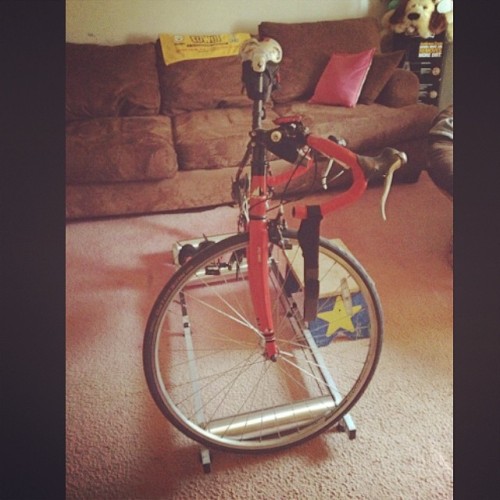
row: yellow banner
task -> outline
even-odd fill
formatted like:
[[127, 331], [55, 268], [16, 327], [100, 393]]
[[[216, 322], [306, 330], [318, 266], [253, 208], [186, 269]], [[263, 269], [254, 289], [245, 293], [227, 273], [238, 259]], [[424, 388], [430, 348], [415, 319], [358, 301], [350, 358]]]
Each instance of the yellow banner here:
[[204, 35], [179, 35], [161, 34], [159, 35], [164, 61], [166, 65], [185, 60], [204, 59], [227, 56], [237, 55], [242, 43], [252, 36], [248, 33], [236, 33], [232, 34]]

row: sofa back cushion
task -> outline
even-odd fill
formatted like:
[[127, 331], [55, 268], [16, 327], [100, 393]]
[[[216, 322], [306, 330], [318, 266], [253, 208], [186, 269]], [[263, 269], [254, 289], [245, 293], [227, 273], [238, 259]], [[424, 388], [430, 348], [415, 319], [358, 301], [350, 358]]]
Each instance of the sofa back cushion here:
[[159, 114], [160, 102], [159, 84], [156, 64], [154, 43], [110, 46], [91, 44], [80, 44], [66, 43], [66, 121], [102, 117], [131, 116], [147, 116]]
[[374, 56], [359, 98], [359, 103], [366, 104], [370, 104], [374, 103], [394, 73], [404, 55], [404, 51], [397, 51], [383, 54], [375, 54]]
[[[234, 167], [240, 164], [249, 142], [249, 133], [251, 126], [251, 110], [247, 108], [227, 108], [229, 109], [201, 110], [179, 114], [173, 118], [175, 143], [175, 147], [180, 170], [216, 169], [228, 167]], [[270, 123], [279, 116], [271, 109], [266, 109], [266, 122]]]
[[273, 100], [278, 103], [285, 103], [293, 100], [308, 99], [312, 96], [315, 88], [333, 52], [342, 53], [357, 53], [375, 47], [379, 52], [380, 46], [379, 24], [375, 18], [365, 18], [314, 22], [292, 23], [262, 22], [259, 26], [259, 36], [264, 37], [269, 37], [278, 41], [283, 49], [283, 59], [280, 65], [281, 83], [281, 88], [273, 94]]
[[159, 40], [156, 45], [158, 66], [162, 100], [161, 107], [161, 113], [171, 116], [184, 112], [233, 107], [244, 107], [251, 106], [252, 102], [242, 91], [242, 64], [239, 56], [230, 56], [205, 59], [187, 60], [165, 65]]

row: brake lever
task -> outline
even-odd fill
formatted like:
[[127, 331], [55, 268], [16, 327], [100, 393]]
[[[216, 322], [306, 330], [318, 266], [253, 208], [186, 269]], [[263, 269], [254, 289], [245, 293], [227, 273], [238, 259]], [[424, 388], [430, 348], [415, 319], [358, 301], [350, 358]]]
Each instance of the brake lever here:
[[405, 153], [398, 152], [396, 161], [390, 166], [385, 177], [384, 184], [384, 189], [382, 194], [381, 203], [381, 207], [382, 217], [385, 222], [387, 220], [385, 207], [392, 184], [393, 176], [394, 172], [407, 162], [407, 158]]

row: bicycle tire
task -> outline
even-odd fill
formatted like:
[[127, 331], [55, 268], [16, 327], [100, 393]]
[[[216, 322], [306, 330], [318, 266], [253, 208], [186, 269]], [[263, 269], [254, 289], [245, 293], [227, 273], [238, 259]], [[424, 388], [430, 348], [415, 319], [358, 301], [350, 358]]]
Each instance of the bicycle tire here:
[[[276, 336], [280, 354], [276, 362], [264, 358], [261, 338], [255, 326], [245, 269], [245, 252], [249, 234], [243, 233], [227, 238], [200, 252], [178, 269], [159, 294], [149, 316], [144, 337], [143, 360], [146, 379], [151, 395], [164, 416], [185, 435], [210, 448], [234, 452], [253, 453], [268, 452], [286, 448], [313, 438], [340, 421], [359, 399], [373, 376], [381, 351], [383, 332], [382, 308], [374, 284], [357, 260], [339, 245], [321, 238], [320, 301], [317, 320], [307, 324], [301, 323], [300, 302], [302, 292], [299, 270], [302, 257], [295, 230], [283, 230], [283, 240], [287, 242], [286, 252], [282, 245], [270, 244], [269, 259], [272, 285]], [[342, 317], [338, 316], [343, 308], [352, 314]]]

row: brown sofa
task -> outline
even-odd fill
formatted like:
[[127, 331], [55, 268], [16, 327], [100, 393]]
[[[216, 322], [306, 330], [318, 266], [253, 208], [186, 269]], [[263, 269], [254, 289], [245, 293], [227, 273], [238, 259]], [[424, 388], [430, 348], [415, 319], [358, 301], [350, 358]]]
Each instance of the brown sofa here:
[[[247, 145], [251, 123], [251, 102], [241, 91], [241, 63], [238, 56], [203, 60], [184, 61], [165, 66], [159, 42], [114, 46], [68, 43], [66, 50], [67, 83], [66, 100], [66, 215], [68, 219], [151, 213], [207, 207], [231, 202], [230, 183]], [[397, 173], [396, 180], [400, 182], [415, 182], [426, 163], [426, 138], [432, 122], [438, 111], [436, 107], [418, 103], [418, 79], [412, 73], [396, 68], [400, 55], [378, 53], [374, 59], [357, 105], [352, 108], [307, 103], [332, 52], [354, 53], [373, 47], [380, 51], [379, 25], [375, 18], [354, 19], [291, 24], [264, 22], [259, 25], [259, 35], [273, 37], [282, 45], [284, 57], [280, 66], [281, 88], [273, 93], [272, 102], [267, 105], [265, 124], [271, 128], [274, 117], [300, 113], [313, 132], [344, 137], [350, 148], [362, 154], [375, 154], [388, 145], [407, 152], [409, 163]], [[273, 169], [283, 168], [283, 161], [270, 161]]]

